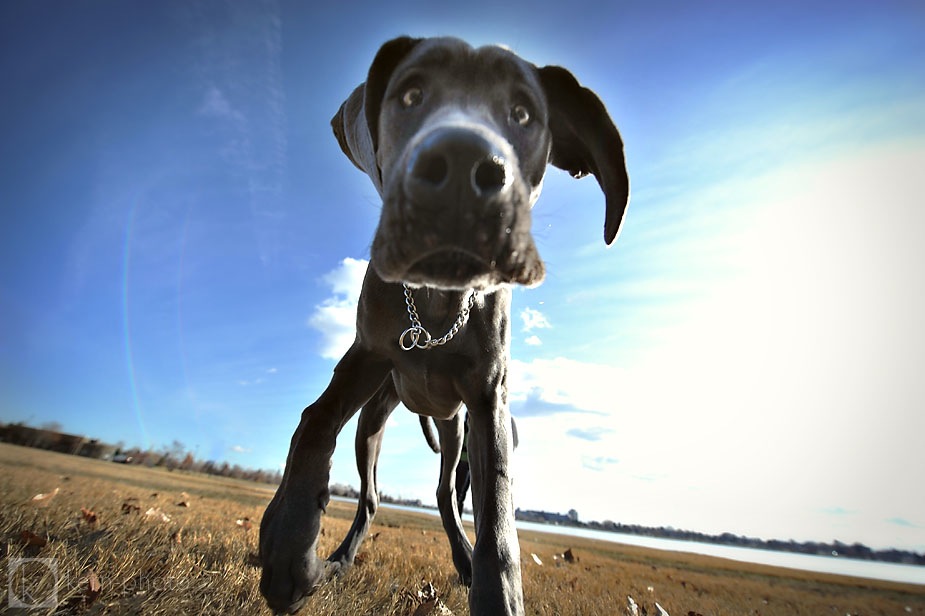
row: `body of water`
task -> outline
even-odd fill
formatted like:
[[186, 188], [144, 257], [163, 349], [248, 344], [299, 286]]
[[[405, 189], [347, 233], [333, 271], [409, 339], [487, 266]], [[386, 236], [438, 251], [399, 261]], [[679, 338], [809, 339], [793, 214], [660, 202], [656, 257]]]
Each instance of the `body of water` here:
[[623, 534], [589, 529], [518, 521], [517, 528], [527, 530], [594, 539], [667, 551], [684, 552], [713, 556], [738, 561], [801, 570], [925, 585], [925, 567], [920, 566], [797, 553], [672, 539]]
[[[689, 541], [624, 534], [576, 527], [558, 526], [522, 521], [517, 521], [516, 525], [518, 529], [591, 539], [668, 551], [692, 553], [717, 557], [737, 561], [800, 570], [864, 578], [925, 585], [925, 567], [874, 561], [868, 561], [838, 557], [822, 556]], [[439, 513], [433, 509], [387, 504], [381, 506], [440, 517]], [[472, 521], [471, 514], [463, 515], [465, 520]], [[339, 499], [354, 502], [349, 499]]]

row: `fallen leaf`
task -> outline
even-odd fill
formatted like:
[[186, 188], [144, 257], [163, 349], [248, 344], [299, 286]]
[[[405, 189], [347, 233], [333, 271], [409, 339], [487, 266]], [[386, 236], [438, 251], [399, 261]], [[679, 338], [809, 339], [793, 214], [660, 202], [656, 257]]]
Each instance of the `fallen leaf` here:
[[40, 493], [33, 496], [31, 500], [36, 503], [40, 503], [47, 502], [58, 494], [61, 488], [56, 487], [52, 492], [46, 493]]
[[432, 599], [418, 606], [413, 613], [413, 616], [452, 616], [452, 612], [440, 599]]
[[432, 599], [421, 604], [417, 606], [413, 613], [413, 616], [431, 616], [434, 614], [434, 610], [436, 606], [437, 601], [436, 599]]
[[127, 501], [122, 503], [122, 514], [136, 513], [140, 513], [140, 506]]
[[417, 593], [418, 599], [424, 601], [437, 598], [437, 593], [436, 589], [431, 582], [423, 582], [422, 587]]
[[626, 609], [627, 616], [639, 616], [639, 610], [637, 604], [631, 596], [627, 596], [627, 611]]
[[97, 523], [97, 517], [96, 513], [91, 510], [82, 507], [81, 510], [83, 520], [87, 523], [91, 525]]
[[412, 613], [412, 616], [452, 616], [452, 612], [447, 607], [438, 596], [436, 588], [429, 582], [423, 582], [422, 587], [417, 593], [417, 599], [421, 602]]
[[94, 602], [99, 596], [101, 592], [101, 585], [97, 574], [93, 569], [89, 569], [86, 574], [80, 579], [84, 587], [84, 602], [86, 606]]
[[47, 544], [47, 539], [46, 539], [27, 530], [23, 530], [21, 533], [20, 539], [23, 544], [27, 546], [35, 546], [42, 547]]
[[147, 510], [145, 514], [147, 518], [153, 519], [157, 521], [165, 522], [169, 522], [171, 520], [170, 516], [163, 512], [158, 508], [152, 507]]
[[70, 593], [66, 600], [59, 604], [58, 607], [63, 609], [64, 613], [77, 613], [81, 612], [98, 599], [101, 593], [101, 584], [97, 573], [91, 567], [78, 577], [75, 584], [70, 585], [79, 593]]

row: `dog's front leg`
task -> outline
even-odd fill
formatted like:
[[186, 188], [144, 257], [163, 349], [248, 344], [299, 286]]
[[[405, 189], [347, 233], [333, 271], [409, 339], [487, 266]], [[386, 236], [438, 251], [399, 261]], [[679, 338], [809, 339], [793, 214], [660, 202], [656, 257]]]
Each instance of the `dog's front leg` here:
[[510, 415], [506, 399], [506, 370], [499, 366], [498, 373], [486, 381], [487, 388], [478, 400], [466, 400], [470, 425], [468, 448], [472, 479], [474, 516], [476, 521], [476, 541], [473, 553], [473, 579], [469, 599], [470, 610], [473, 615], [501, 614], [518, 615], [524, 614], [519, 545], [515, 525], [511, 470], [509, 464], [513, 448]]
[[386, 423], [399, 401], [392, 379], [386, 379], [372, 399], [361, 410], [355, 441], [356, 462], [361, 481], [361, 487], [354, 521], [347, 535], [336, 551], [328, 558], [339, 575], [353, 564], [358, 550], [366, 536], [379, 505], [376, 470]]
[[463, 414], [461, 410], [453, 419], [436, 421], [440, 436], [441, 454], [441, 471], [437, 493], [437, 501], [443, 525], [449, 540], [453, 561], [462, 583], [471, 587], [472, 577], [472, 546], [464, 530], [461, 520], [461, 507], [457, 505], [458, 499], [456, 493], [456, 474], [464, 438]]
[[303, 411], [300, 423], [293, 436], [282, 483], [263, 516], [260, 531], [260, 559], [263, 567], [260, 588], [270, 607], [277, 612], [294, 613], [324, 578], [324, 567], [316, 552], [321, 516], [329, 500], [329, 471], [338, 433], [354, 413], [375, 393], [389, 373], [391, 367], [388, 362], [354, 344], [337, 365], [331, 382], [318, 400]]

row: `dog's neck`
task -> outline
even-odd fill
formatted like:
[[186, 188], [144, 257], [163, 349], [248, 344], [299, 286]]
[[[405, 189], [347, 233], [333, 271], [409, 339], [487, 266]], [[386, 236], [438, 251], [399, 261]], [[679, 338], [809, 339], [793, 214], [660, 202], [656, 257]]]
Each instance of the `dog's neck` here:
[[[431, 287], [412, 287], [404, 283], [404, 294], [410, 325], [402, 334], [399, 340], [400, 347], [407, 352], [415, 349], [428, 350], [445, 344], [454, 338], [466, 324], [475, 300], [476, 291], [472, 290], [463, 291], [438, 289]], [[454, 311], [455, 319], [443, 335], [433, 334], [426, 328], [421, 315], [422, 311], [427, 322], [445, 323]], [[414, 299], [417, 290], [418, 300]], [[418, 301], [422, 304], [419, 310]]]

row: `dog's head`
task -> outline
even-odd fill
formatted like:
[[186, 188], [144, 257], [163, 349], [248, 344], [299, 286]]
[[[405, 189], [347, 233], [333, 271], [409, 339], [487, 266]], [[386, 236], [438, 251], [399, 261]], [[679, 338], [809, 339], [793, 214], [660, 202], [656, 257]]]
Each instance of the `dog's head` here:
[[331, 121], [336, 136], [345, 154], [371, 178], [383, 199], [383, 209], [371, 251], [371, 263], [382, 280], [453, 289], [488, 289], [506, 283], [537, 285], [546, 273], [530, 232], [530, 211], [540, 191], [548, 163], [567, 170], [576, 178], [591, 173], [596, 177], [606, 197], [605, 240], [609, 245], [616, 238], [629, 198], [629, 185], [620, 135], [599, 98], [561, 67], [535, 67], [503, 47], [474, 48], [453, 38], [419, 39], [400, 37], [382, 45], [369, 71], [366, 82], [355, 90]]

